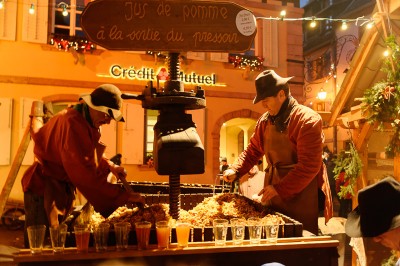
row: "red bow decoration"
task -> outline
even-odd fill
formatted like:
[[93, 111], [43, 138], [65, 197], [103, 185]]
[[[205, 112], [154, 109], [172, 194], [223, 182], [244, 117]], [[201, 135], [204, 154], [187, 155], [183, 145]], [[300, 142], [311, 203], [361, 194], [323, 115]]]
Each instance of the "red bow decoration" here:
[[383, 92], [383, 95], [386, 100], [390, 101], [390, 96], [393, 95], [394, 95], [395, 88], [394, 85], [391, 84], [391, 85], [386, 86]]
[[[343, 171], [341, 172], [340, 172], [335, 182], [336, 184], [336, 191], [337, 193], [341, 191], [341, 187], [347, 187], [349, 184], [349, 180], [345, 178], [345, 172]], [[343, 198], [346, 199], [351, 199], [352, 197], [351, 193], [346, 193]]]

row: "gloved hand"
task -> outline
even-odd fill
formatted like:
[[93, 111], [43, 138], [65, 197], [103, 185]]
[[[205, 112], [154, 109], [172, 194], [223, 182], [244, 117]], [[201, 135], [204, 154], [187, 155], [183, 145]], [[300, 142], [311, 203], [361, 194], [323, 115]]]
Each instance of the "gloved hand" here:
[[131, 204], [135, 204], [136, 205], [140, 208], [143, 208], [145, 201], [143, 197], [142, 197], [140, 193], [132, 192], [130, 192], [130, 194], [128, 198], [127, 205]]
[[270, 205], [270, 202], [272, 198], [278, 195], [278, 194], [275, 189], [272, 185], [269, 185], [265, 187], [258, 193], [258, 196], [262, 196], [261, 201], [262, 204], [265, 205]]
[[120, 176], [125, 177], [127, 176], [127, 173], [124, 167], [114, 164], [110, 164], [110, 167], [109, 168], [112, 174], [114, 174], [118, 179]]
[[232, 182], [236, 179], [237, 175], [236, 176], [236, 171], [232, 169], [228, 169], [223, 172], [223, 179], [227, 182]]

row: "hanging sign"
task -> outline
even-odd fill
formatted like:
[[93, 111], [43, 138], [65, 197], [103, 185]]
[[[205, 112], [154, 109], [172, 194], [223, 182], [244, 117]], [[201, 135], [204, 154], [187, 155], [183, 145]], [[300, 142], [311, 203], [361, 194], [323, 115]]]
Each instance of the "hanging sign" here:
[[128, 50], [145, 51], [149, 50], [178, 52], [195, 51], [224, 52], [243, 52], [249, 50], [256, 34], [256, 21], [254, 15], [248, 10], [234, 3], [226, 2], [198, 1], [181, 0], [177, 1], [159, 0], [97, 0], [88, 3], [81, 16], [81, 27], [89, 40], [109, 50]]

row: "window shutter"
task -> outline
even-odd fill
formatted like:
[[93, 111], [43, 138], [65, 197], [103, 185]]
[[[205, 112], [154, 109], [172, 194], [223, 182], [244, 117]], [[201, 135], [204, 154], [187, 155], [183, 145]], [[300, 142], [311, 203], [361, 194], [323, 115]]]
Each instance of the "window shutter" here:
[[16, 40], [16, 35], [17, 13], [17, 1], [2, 1], [3, 5], [3, 7], [0, 11], [0, 39], [3, 40]]
[[144, 144], [144, 110], [140, 104], [128, 103], [124, 103], [123, 111], [124, 115], [125, 123], [123, 123], [122, 150], [122, 164], [134, 164], [141, 165], [143, 164]]
[[224, 62], [228, 62], [228, 60], [229, 54], [227, 53], [210, 53], [210, 60], [213, 61]]
[[[24, 4], [22, 5], [23, 9], [22, 14], [23, 12], [22, 31], [22, 41], [40, 43], [47, 43], [48, 33], [47, 35], [48, 27], [48, 9], [49, 1], [41, 0], [24, 0]], [[34, 8], [34, 14], [30, 14], [29, 10], [32, 4]]]
[[187, 57], [188, 59], [197, 60], [205, 60], [205, 52], [187, 52]]
[[262, 20], [262, 30], [263, 31], [256, 33], [262, 35], [257, 37], [261, 39], [262, 57], [264, 57], [264, 66], [274, 67], [278, 67], [279, 57], [278, 24], [278, 22], [274, 20]]
[[0, 165], [9, 165], [11, 160], [10, 158], [11, 154], [11, 138], [12, 116], [12, 103], [13, 103], [11, 98], [0, 98], [0, 148], [1, 146], [0, 153]]

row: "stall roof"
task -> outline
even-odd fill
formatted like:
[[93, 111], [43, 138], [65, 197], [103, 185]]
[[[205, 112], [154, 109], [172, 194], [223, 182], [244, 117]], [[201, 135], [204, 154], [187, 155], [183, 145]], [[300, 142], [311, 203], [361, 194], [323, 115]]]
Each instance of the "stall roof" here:
[[[349, 123], [359, 120], [363, 118], [360, 107], [361, 103], [360, 98], [362, 98], [365, 90], [371, 87], [377, 82], [384, 80], [386, 77], [386, 73], [380, 71], [383, 61], [383, 53], [386, 49], [385, 38], [389, 27], [396, 36], [400, 36], [400, 1], [396, 0], [383, 0], [384, 7], [378, 6], [374, 9], [374, 14], [376, 25], [372, 29], [365, 31], [361, 39], [360, 44], [351, 62], [350, 66], [339, 91], [331, 108], [331, 116], [329, 122], [329, 126], [340, 125], [350, 127]], [[389, 21], [386, 15], [379, 12], [383, 9], [388, 9]]]

